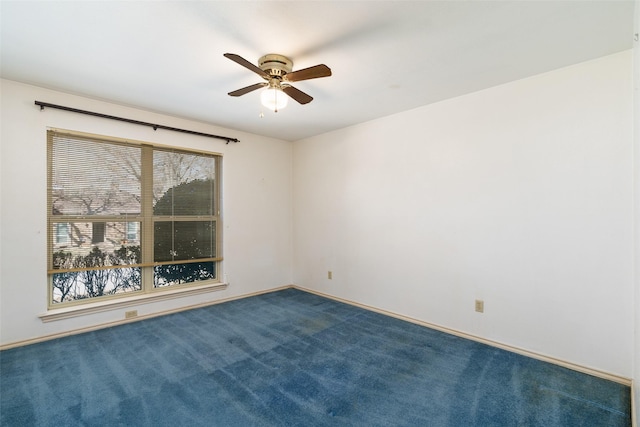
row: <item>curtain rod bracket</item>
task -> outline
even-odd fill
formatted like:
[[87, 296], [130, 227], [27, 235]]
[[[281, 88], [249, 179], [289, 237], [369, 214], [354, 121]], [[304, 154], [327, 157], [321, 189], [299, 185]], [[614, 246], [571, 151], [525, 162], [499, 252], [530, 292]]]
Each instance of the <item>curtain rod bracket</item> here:
[[233, 142], [235, 143], [240, 142], [237, 138], [233, 138], [200, 132], [166, 126], [130, 119], [119, 117], [83, 110], [52, 104], [41, 102], [36, 100], [34, 104], [40, 106], [41, 112], [46, 107], [83, 114], [89, 115], [97, 117], [126, 122], [129, 123], [152, 127], [155, 132], [158, 128], [178, 132], [218, 139], [226, 140], [226, 144]]

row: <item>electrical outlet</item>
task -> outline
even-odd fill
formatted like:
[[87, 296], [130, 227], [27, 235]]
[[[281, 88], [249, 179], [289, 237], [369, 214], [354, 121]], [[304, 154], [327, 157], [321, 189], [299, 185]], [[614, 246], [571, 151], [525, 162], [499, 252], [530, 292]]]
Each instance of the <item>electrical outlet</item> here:
[[329, 280], [332, 280], [332, 271], [328, 271], [328, 275], [327, 276]]
[[481, 313], [485, 312], [484, 311], [484, 301], [482, 300], [475, 300], [475, 311]]
[[126, 311], [125, 314], [125, 319], [127, 319], [134, 318], [138, 316], [138, 314], [137, 310], [133, 310], [131, 311]]

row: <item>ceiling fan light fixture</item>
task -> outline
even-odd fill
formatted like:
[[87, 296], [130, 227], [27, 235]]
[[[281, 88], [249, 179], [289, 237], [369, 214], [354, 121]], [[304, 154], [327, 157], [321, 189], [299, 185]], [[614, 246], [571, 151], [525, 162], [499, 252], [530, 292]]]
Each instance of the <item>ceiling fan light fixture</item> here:
[[275, 112], [286, 107], [288, 102], [288, 97], [280, 88], [274, 87], [269, 87], [261, 92], [261, 102], [264, 107], [269, 109]]
[[331, 69], [325, 65], [321, 64], [292, 72], [293, 63], [289, 58], [276, 54], [269, 54], [260, 58], [258, 67], [240, 56], [232, 53], [225, 53], [224, 56], [240, 65], [257, 74], [266, 81], [254, 84], [228, 93], [229, 96], [238, 97], [261, 88], [266, 88], [261, 94], [261, 102], [263, 106], [275, 112], [286, 107], [289, 97], [302, 105], [308, 104], [314, 98], [289, 84], [293, 82], [332, 76]]

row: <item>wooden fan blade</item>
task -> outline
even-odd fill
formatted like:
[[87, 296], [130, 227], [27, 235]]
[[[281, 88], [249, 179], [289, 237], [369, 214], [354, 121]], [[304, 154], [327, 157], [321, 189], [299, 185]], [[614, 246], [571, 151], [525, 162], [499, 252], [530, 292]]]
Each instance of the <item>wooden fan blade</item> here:
[[292, 82], [305, 80], [318, 78], [327, 77], [332, 75], [331, 69], [327, 66], [323, 64], [291, 72], [284, 75], [283, 80], [284, 81]]
[[313, 97], [291, 86], [285, 86], [283, 85], [282, 89], [285, 93], [296, 101], [301, 104], [306, 104], [312, 101]]
[[245, 94], [263, 87], [268, 85], [268, 83], [264, 82], [266, 83], [259, 83], [245, 87], [246, 88], [239, 89], [235, 91], [229, 92], [228, 95], [236, 97], [241, 96]]
[[225, 53], [224, 56], [233, 61], [239, 64], [252, 71], [266, 79], [270, 78], [269, 74], [264, 71], [250, 62], [240, 56], [236, 54], [229, 53]]

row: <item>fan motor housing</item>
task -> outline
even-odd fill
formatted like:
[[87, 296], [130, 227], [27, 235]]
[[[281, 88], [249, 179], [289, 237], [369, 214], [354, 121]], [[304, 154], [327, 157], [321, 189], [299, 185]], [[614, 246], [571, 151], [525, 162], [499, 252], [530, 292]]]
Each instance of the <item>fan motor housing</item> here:
[[266, 72], [270, 75], [274, 77], [279, 76], [283, 76], [286, 74], [291, 72], [293, 67], [293, 62], [288, 58], [282, 55], [276, 54], [268, 54], [261, 57], [258, 62], [259, 64], [259, 68]]

